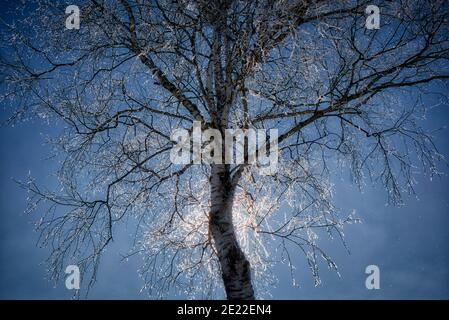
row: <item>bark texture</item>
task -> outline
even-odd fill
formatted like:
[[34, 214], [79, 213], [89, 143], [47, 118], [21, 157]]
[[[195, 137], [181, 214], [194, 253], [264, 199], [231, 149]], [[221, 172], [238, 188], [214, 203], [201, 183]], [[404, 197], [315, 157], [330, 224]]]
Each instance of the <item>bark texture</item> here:
[[246, 258], [238, 243], [232, 220], [232, 211], [235, 189], [235, 185], [232, 181], [228, 165], [212, 165], [211, 170], [210, 184], [211, 188], [211, 208], [209, 221], [211, 234], [213, 238], [221, 266], [222, 276], [228, 300], [240, 299], [245, 300], [250, 300], [254, 299], [254, 292], [251, 281], [251, 274], [250, 263]]

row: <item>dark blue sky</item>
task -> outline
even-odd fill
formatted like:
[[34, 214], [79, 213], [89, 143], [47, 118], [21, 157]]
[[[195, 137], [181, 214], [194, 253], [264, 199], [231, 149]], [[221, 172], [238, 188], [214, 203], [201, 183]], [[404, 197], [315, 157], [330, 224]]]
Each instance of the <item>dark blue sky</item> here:
[[[417, 177], [418, 184], [416, 188], [419, 200], [412, 197], [405, 199], [405, 205], [398, 207], [385, 206], [387, 192], [380, 186], [368, 186], [363, 193], [350, 184], [345, 174], [335, 174], [334, 182], [336, 186], [335, 203], [347, 214], [354, 208], [364, 223], [347, 226], [345, 232], [350, 255], [337, 239], [332, 242], [324, 240], [324, 247], [338, 264], [341, 277], [331, 270], [321, 269], [322, 285], [315, 288], [304, 258], [299, 251], [295, 258], [299, 288], [292, 288], [287, 266], [279, 266], [274, 271], [280, 280], [278, 286], [271, 291], [275, 299], [432, 299], [449, 299], [449, 180], [447, 176], [431, 181], [421, 176]], [[24, 215], [27, 194], [12, 179], [25, 180], [29, 172], [41, 183], [51, 188], [56, 185], [53, 175], [56, 165], [55, 161], [47, 159], [51, 150], [44, 144], [45, 136], [58, 130], [50, 125], [37, 121], [24, 123], [11, 127], [0, 127], [0, 299], [70, 299], [73, 293], [66, 289], [62, 281], [55, 286], [45, 278], [45, 260], [50, 250], [36, 247], [37, 234], [33, 230], [33, 221], [39, 217], [39, 210], [31, 216]], [[137, 272], [140, 264], [139, 257], [131, 258], [128, 262], [121, 261], [121, 254], [125, 254], [131, 240], [128, 235], [133, 228], [124, 229], [108, 249], [100, 267], [98, 280], [87, 298], [94, 299], [147, 299], [146, 293], [139, 293], [142, 285]], [[433, 109], [424, 126], [431, 128], [445, 127], [449, 121], [449, 108], [444, 106]], [[381, 273], [380, 290], [366, 290], [365, 285], [365, 267], [371, 264], [378, 265]], [[435, 141], [441, 152], [449, 158], [449, 131], [445, 129], [437, 133]], [[10, 111], [0, 107], [0, 122], [4, 121]], [[445, 173], [449, 172], [448, 168], [442, 168]]]
[[[280, 280], [279, 285], [272, 292], [274, 298], [298, 299], [318, 298], [329, 299], [353, 298], [358, 299], [449, 298], [449, 181], [447, 176], [431, 181], [418, 175], [417, 191], [419, 199], [407, 198], [404, 206], [398, 207], [385, 206], [386, 198], [385, 190], [378, 186], [366, 188], [362, 194], [342, 176], [336, 179], [336, 204], [345, 212], [355, 209], [364, 223], [346, 226], [346, 238], [351, 254], [347, 252], [338, 240], [324, 242], [324, 246], [336, 261], [341, 275], [340, 279], [333, 271], [322, 268], [322, 286], [315, 288], [309, 271], [301, 254], [296, 257], [299, 288], [291, 287], [286, 266], [280, 266], [274, 271]], [[0, 298], [21, 299], [25, 298], [38, 299], [50, 298], [69, 299], [72, 293], [66, 289], [62, 281], [55, 286], [45, 278], [45, 261], [49, 250], [36, 247], [37, 234], [33, 230], [32, 223], [39, 213], [29, 217], [23, 213], [26, 205], [26, 192], [18, 187], [12, 179], [26, 179], [29, 171], [39, 181], [50, 187], [55, 185], [52, 175], [56, 166], [55, 161], [46, 159], [51, 152], [44, 143], [45, 135], [56, 130], [52, 126], [36, 122], [23, 123], [14, 127], [0, 127]], [[98, 280], [88, 297], [101, 299], [110, 298], [146, 298], [145, 294], [139, 294], [142, 283], [136, 273], [140, 262], [138, 257], [122, 263], [120, 253], [125, 254], [128, 247], [130, 229], [123, 231], [108, 250], [101, 264]], [[365, 286], [365, 267], [370, 264], [379, 265], [381, 273], [381, 290], [367, 290]], [[425, 126], [444, 127], [449, 120], [449, 110], [444, 106], [433, 110]], [[448, 130], [444, 129], [436, 137], [436, 142], [443, 154], [449, 155]], [[2, 109], [2, 121], [8, 111]]]

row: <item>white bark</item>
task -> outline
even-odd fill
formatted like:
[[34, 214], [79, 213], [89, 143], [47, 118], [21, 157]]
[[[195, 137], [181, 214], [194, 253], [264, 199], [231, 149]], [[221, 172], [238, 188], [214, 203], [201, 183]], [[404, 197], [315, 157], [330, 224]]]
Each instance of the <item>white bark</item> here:
[[231, 177], [228, 165], [211, 165], [211, 172], [210, 182], [211, 190], [211, 207], [209, 224], [221, 267], [223, 281], [228, 299], [254, 299], [254, 292], [251, 281], [251, 276], [250, 263], [246, 258], [238, 243], [232, 221], [232, 210], [234, 197], [235, 183], [231, 183]]

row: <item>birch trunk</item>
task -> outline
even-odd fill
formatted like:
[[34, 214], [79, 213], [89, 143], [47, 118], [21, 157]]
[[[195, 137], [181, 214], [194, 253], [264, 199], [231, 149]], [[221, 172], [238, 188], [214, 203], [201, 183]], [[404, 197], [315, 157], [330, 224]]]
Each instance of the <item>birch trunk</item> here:
[[235, 184], [232, 183], [228, 165], [211, 165], [211, 172], [210, 180], [211, 190], [211, 207], [209, 223], [210, 231], [212, 235], [217, 252], [221, 268], [224, 285], [228, 299], [232, 300], [237, 299], [254, 299], [254, 292], [251, 281], [251, 274], [250, 265], [239, 245], [236, 236], [232, 220], [232, 211], [235, 189]]

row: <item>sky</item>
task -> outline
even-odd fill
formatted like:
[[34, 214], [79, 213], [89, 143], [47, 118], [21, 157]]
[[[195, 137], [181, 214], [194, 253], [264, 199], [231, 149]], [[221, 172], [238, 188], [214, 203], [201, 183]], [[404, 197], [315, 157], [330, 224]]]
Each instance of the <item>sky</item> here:
[[[345, 233], [349, 253], [338, 240], [322, 242], [324, 247], [338, 265], [340, 276], [332, 270], [321, 268], [322, 285], [315, 287], [304, 257], [299, 252], [293, 257], [297, 268], [295, 272], [299, 287], [292, 287], [287, 266], [279, 265], [273, 271], [280, 281], [272, 290], [272, 298], [277, 299], [449, 299], [449, 176], [449, 170], [444, 167], [445, 175], [432, 181], [425, 177], [417, 176], [417, 197], [406, 197], [404, 205], [399, 207], [386, 206], [386, 191], [379, 185], [368, 186], [361, 192], [351, 184], [345, 173], [334, 173], [335, 192], [334, 201], [344, 214], [355, 210], [362, 223], [346, 226]], [[38, 234], [33, 230], [33, 223], [39, 216], [39, 209], [32, 215], [24, 214], [27, 194], [14, 180], [25, 180], [30, 172], [36, 180], [51, 188], [56, 186], [53, 174], [57, 166], [56, 161], [48, 158], [50, 150], [45, 144], [45, 135], [57, 133], [57, 127], [35, 120], [13, 126], [0, 126], [0, 299], [71, 299], [74, 293], [66, 288], [63, 281], [55, 284], [46, 279], [45, 259], [49, 256], [49, 249], [36, 247]], [[122, 255], [127, 252], [131, 239], [132, 226], [125, 226], [105, 254], [101, 263], [97, 281], [87, 297], [89, 299], [148, 299], [146, 293], [140, 291], [143, 284], [138, 274], [141, 259], [137, 256], [122, 262]], [[449, 108], [442, 106], [433, 109], [424, 125], [429, 128], [444, 128], [449, 120]], [[375, 264], [380, 268], [380, 290], [368, 290], [365, 286], [365, 267]], [[446, 128], [436, 133], [435, 142], [441, 153], [449, 157], [449, 133]], [[10, 112], [0, 106], [0, 123], [4, 122]], [[168, 298], [180, 298], [175, 295]]]
[[[279, 299], [449, 299], [449, 180], [447, 174], [430, 182], [426, 177], [417, 176], [417, 197], [407, 197], [403, 206], [398, 207], [386, 206], [386, 192], [379, 186], [365, 187], [362, 192], [348, 182], [344, 174], [335, 174], [335, 202], [344, 214], [354, 209], [363, 223], [346, 226], [345, 233], [350, 254], [338, 240], [331, 241], [323, 240], [323, 246], [336, 262], [339, 268], [340, 277], [334, 271], [321, 268], [322, 286], [314, 287], [313, 280], [302, 255], [298, 253], [295, 257], [299, 287], [292, 287], [287, 266], [275, 267], [274, 272], [280, 281], [272, 291], [272, 298]], [[0, 299], [71, 299], [74, 292], [66, 289], [63, 281], [55, 285], [46, 278], [45, 260], [49, 253], [49, 249], [36, 247], [37, 233], [33, 231], [33, 223], [39, 216], [39, 210], [31, 215], [24, 214], [27, 194], [14, 180], [25, 180], [29, 173], [50, 188], [55, 185], [54, 171], [56, 167], [55, 161], [47, 158], [51, 154], [44, 137], [58, 130], [51, 125], [36, 121], [21, 123], [13, 127], [9, 126], [0, 126]], [[148, 299], [145, 292], [140, 293], [143, 283], [136, 272], [141, 264], [138, 256], [127, 261], [122, 261], [122, 257], [126, 252], [131, 240], [129, 236], [133, 229], [125, 227], [103, 257], [97, 282], [87, 297], [89, 299]], [[426, 122], [426, 126], [437, 128], [444, 127], [449, 120], [449, 110], [445, 107], [434, 108]], [[365, 286], [365, 267], [372, 264], [380, 268], [380, 290], [367, 290]], [[434, 139], [442, 154], [449, 156], [448, 129], [442, 129]], [[0, 109], [2, 123], [9, 111]]]

